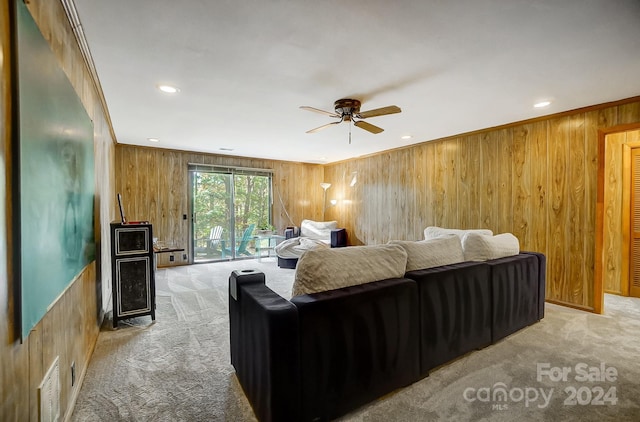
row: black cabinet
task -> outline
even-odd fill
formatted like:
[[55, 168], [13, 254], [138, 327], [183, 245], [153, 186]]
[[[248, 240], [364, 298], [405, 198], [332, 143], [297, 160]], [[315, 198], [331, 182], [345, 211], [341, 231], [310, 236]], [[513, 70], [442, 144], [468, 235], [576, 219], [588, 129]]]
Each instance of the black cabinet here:
[[111, 223], [112, 267], [113, 327], [117, 327], [118, 320], [139, 316], [149, 315], [155, 321], [155, 286], [154, 261], [152, 239], [152, 224], [129, 224]]

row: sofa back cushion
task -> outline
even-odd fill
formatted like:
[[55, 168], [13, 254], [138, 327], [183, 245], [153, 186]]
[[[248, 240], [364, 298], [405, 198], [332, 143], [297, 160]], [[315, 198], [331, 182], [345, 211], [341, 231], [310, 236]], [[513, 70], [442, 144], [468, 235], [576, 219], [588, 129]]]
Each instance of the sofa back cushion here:
[[331, 230], [337, 229], [337, 221], [326, 221], [320, 222], [306, 219], [301, 222], [300, 231], [300, 236], [324, 241], [329, 243], [331, 238]]
[[519, 241], [512, 233], [505, 233], [494, 236], [489, 236], [471, 232], [464, 235], [462, 239], [462, 246], [464, 253], [465, 261], [483, 261], [505, 257], [519, 254]]
[[407, 253], [400, 245], [385, 245], [359, 246], [341, 248], [309, 250], [302, 255], [297, 264], [292, 294], [294, 296], [319, 292], [381, 280], [392, 278], [400, 278], [404, 276], [407, 260]]
[[452, 229], [430, 226], [424, 229], [424, 238], [429, 239], [443, 236], [453, 234], [457, 235], [461, 239], [465, 234], [470, 232], [492, 236], [493, 236], [493, 232], [488, 229]]
[[450, 235], [419, 241], [409, 241], [393, 240], [388, 243], [400, 245], [407, 253], [407, 264], [406, 271], [430, 268], [462, 262], [465, 261], [460, 239], [457, 235]]

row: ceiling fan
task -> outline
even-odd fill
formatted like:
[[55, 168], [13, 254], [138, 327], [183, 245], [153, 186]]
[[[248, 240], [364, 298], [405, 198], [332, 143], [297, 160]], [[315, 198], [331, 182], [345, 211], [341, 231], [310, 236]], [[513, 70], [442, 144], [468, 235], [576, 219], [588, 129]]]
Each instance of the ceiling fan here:
[[[361, 101], [353, 99], [340, 99], [334, 102], [335, 112], [331, 112], [308, 106], [300, 106], [301, 109], [307, 110], [327, 115], [333, 118], [339, 118], [339, 120], [321, 126], [307, 131], [306, 133], [314, 133], [330, 126], [338, 124], [344, 121], [351, 122], [356, 126], [369, 132], [375, 134], [381, 133], [384, 129], [359, 119], [364, 119], [372, 117], [390, 114], [400, 113], [401, 109], [394, 105], [362, 112], [360, 111]], [[349, 143], [351, 143], [351, 133], [349, 130]]]

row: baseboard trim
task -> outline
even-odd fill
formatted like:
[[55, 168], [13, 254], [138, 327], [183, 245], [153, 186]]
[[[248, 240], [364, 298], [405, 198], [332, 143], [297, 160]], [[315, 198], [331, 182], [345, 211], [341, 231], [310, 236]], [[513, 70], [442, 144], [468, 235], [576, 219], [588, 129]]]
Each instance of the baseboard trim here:
[[559, 300], [550, 299], [546, 299], [546, 302], [554, 304], [571, 308], [579, 310], [584, 311], [595, 313], [595, 309], [592, 307], [581, 305], [579, 305], [572, 303]]

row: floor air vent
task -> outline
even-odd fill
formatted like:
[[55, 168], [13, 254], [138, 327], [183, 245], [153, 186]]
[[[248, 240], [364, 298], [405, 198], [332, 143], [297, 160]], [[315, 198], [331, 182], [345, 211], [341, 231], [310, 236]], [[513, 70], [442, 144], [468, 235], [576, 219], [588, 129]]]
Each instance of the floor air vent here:
[[52, 365], [47, 372], [38, 389], [39, 410], [40, 412], [39, 422], [57, 422], [60, 418], [60, 384], [59, 359], [57, 356]]

